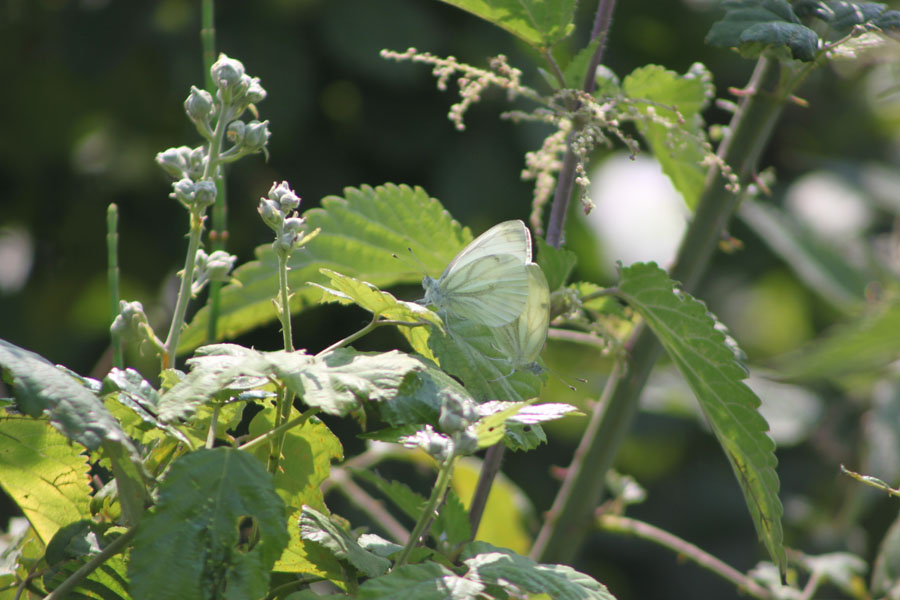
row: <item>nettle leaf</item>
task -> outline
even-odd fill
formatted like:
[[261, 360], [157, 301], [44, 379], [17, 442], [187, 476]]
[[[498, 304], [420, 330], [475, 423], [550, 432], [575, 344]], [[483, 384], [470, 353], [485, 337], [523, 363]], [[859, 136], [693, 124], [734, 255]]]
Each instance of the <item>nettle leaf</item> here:
[[811, 61], [815, 59], [819, 44], [819, 39], [816, 32], [801, 24], [787, 0], [727, 0], [721, 4], [726, 11], [726, 15], [714, 24], [706, 37], [706, 42], [712, 46], [739, 47], [752, 57], [760, 54], [764, 49], [772, 47], [784, 47], [789, 49], [793, 58], [803, 61]]
[[566, 37], [574, 30], [573, 22], [576, 0], [441, 0], [480, 17], [507, 31], [540, 51], [547, 49]]
[[784, 510], [778, 497], [779, 483], [776, 471], [775, 444], [767, 434], [768, 425], [759, 412], [760, 401], [743, 382], [747, 375], [745, 369], [737, 362], [732, 348], [703, 303], [676, 289], [676, 284], [655, 264], [639, 263], [620, 270], [619, 295], [641, 316], [657, 337], [693, 391], [705, 416], [730, 462], [741, 486], [758, 534], [775, 562], [783, 569], [786, 565], [781, 518]]
[[44, 544], [48, 543], [61, 527], [90, 516], [89, 506], [91, 494], [87, 458], [80, 447], [74, 446], [47, 422], [23, 417], [11, 416], [0, 419], [0, 486], [15, 502], [25, 515]]
[[126, 443], [125, 436], [117, 422], [96, 395], [75, 378], [37, 354], [18, 347], [0, 338], [0, 367], [11, 375], [13, 393], [18, 409], [32, 417], [39, 417], [46, 414], [52, 424], [68, 438], [92, 450], [96, 450], [104, 440]]
[[339, 559], [347, 561], [361, 572], [370, 577], [377, 577], [385, 573], [391, 566], [390, 561], [362, 548], [353, 536], [331, 521], [329, 517], [309, 507], [304, 507], [300, 522], [302, 540], [320, 543]]
[[[137, 600], [156, 598], [204, 599], [212, 596], [235, 599], [263, 597], [268, 591], [269, 573], [287, 545], [289, 537], [285, 525], [285, 505], [273, 488], [272, 478], [259, 460], [247, 453], [225, 447], [195, 451], [174, 460], [159, 489], [158, 501], [154, 509], [140, 524], [130, 556], [129, 572], [131, 592]], [[255, 532], [246, 537], [248, 528]]]
[[497, 399], [523, 401], [539, 395], [543, 379], [533, 372], [525, 370], [514, 371], [507, 357], [503, 355], [497, 347], [490, 328], [468, 320], [449, 317], [446, 323], [447, 332], [442, 332], [432, 326], [428, 342], [428, 346], [443, 370], [461, 380], [470, 394], [478, 401]]
[[[310, 229], [321, 228], [320, 234], [292, 255], [289, 265], [289, 285], [292, 291], [291, 308], [293, 314], [317, 304], [323, 291], [307, 284], [311, 282], [323, 284], [328, 280], [319, 270], [324, 267], [370, 283], [380, 288], [398, 284], [420, 283], [424, 274], [407, 259], [411, 248], [421, 265], [431, 272], [439, 274], [459, 249], [472, 240], [472, 234], [453, 220], [438, 201], [430, 197], [420, 188], [387, 184], [377, 187], [345, 188], [343, 197], [329, 196], [321, 200], [321, 208], [308, 209], [303, 215]], [[236, 283], [223, 286], [218, 327], [220, 338], [231, 338], [277, 319], [271, 302], [278, 289], [277, 275], [278, 261], [269, 243], [255, 249], [256, 259], [241, 266], [232, 273]], [[203, 307], [182, 334], [179, 352], [184, 352], [205, 343], [209, 308]]]
[[395, 396], [388, 401], [374, 405], [381, 417], [393, 427], [400, 427], [407, 425], [431, 424], [437, 426], [442, 404], [449, 403], [463, 405], [476, 402], [467, 390], [451, 377], [437, 368], [429, 367], [423, 370], [411, 372], [403, 382]]
[[803, 380], [818, 379], [832, 380], [851, 375], [865, 373], [876, 374], [900, 357], [900, 338], [897, 334], [900, 329], [900, 294], [891, 290], [883, 302], [870, 308], [866, 313], [850, 322], [840, 324], [803, 348], [780, 359], [781, 375], [786, 378]]
[[[490, 401], [479, 406], [477, 411], [484, 417], [489, 417], [503, 413], [503, 442], [510, 449], [514, 451], [530, 451], [547, 441], [546, 435], [539, 423], [557, 419], [572, 413], [580, 414], [576, 407], [561, 403], [554, 403], [534, 405], [499, 401]], [[486, 418], [485, 423], [490, 422], [490, 418]]]
[[544, 594], [555, 600], [616, 600], [606, 587], [589, 576], [564, 565], [536, 563], [529, 558], [516, 554], [510, 550], [496, 547], [488, 543], [478, 541], [469, 544], [463, 552], [464, 562], [469, 568], [465, 578], [502, 587], [507, 593], [517, 597], [533, 594]]
[[577, 255], [573, 252], [564, 248], [555, 248], [547, 244], [542, 237], [536, 237], [538, 252], [536, 261], [547, 278], [548, 286], [551, 292], [563, 287], [568, 280], [577, 263]]
[[845, 311], [855, 309], [865, 298], [865, 287], [870, 278], [857, 267], [853, 265], [827, 240], [820, 239], [784, 211], [770, 204], [748, 199], [741, 203], [738, 213], [742, 220], [753, 229], [770, 248], [777, 253], [808, 286], [835, 307]]
[[[129, 593], [127, 576], [127, 560], [121, 556], [112, 556], [106, 560], [75, 587], [65, 597], [74, 599], [87, 598], [96, 598], [104, 600], [112, 600], [117, 599], [128, 600], [132, 597]], [[86, 557], [82, 560], [71, 560], [59, 565], [54, 566], [43, 578], [43, 582], [47, 591], [53, 591], [87, 561]]]
[[660, 165], [691, 210], [695, 208], [704, 187], [708, 167], [702, 164], [705, 158], [711, 151], [701, 114], [715, 94], [710, 73], [701, 63], [695, 63], [683, 76], [657, 65], [648, 65], [637, 69], [624, 78], [622, 86], [624, 93], [635, 101], [635, 106], [646, 119], [636, 121], [638, 129], [647, 142]]
[[[107, 402], [114, 400], [127, 407], [145, 424], [162, 431], [191, 447], [190, 441], [181, 431], [159, 419], [159, 393], [142, 376], [138, 371], [130, 368], [123, 370], [114, 367], [103, 381], [103, 390]], [[142, 438], [138, 441], [145, 442]]]
[[588, 45], [583, 48], [567, 63], [563, 72], [566, 87], [572, 89], [583, 89], [584, 84], [590, 64], [599, 44], [602, 40], [599, 36], [591, 41]]
[[358, 598], [368, 600], [473, 600], [479, 597], [485, 587], [478, 582], [462, 577], [440, 564], [433, 562], [402, 566], [394, 569], [387, 575], [366, 581], [359, 589]]

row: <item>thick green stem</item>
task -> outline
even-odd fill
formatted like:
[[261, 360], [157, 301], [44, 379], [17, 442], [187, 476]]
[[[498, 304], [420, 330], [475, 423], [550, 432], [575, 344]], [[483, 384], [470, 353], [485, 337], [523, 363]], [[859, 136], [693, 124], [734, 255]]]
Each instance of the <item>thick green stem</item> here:
[[[291, 320], [289, 282], [288, 281], [288, 262], [291, 252], [277, 252], [279, 260], [278, 274], [279, 278], [279, 319], [282, 325], [284, 351], [294, 352]], [[279, 392], [276, 404], [276, 415], [275, 426], [276, 430], [289, 419], [291, 411], [293, 407], [294, 393], [283, 387]], [[284, 440], [284, 433], [282, 430], [272, 441], [268, 463], [268, 471], [273, 474], [277, 472], [282, 452]]]
[[440, 504], [444, 498], [451, 481], [453, 470], [459, 458], [455, 452], [442, 463], [430, 497], [411, 534], [402, 552], [396, 563], [397, 567], [402, 566], [406, 563], [412, 550], [417, 546], [421, 538], [427, 535], [429, 526], [433, 522]]
[[[640, 394], [662, 349], [647, 327], [639, 327], [626, 345], [630, 358], [626, 369], [616, 369], [611, 376], [604, 394], [609, 400], [599, 404], [577, 450], [562, 486], [531, 552], [533, 558], [542, 562], [572, 562], [591, 526], [592, 515], [602, 496], [606, 475], [637, 411]], [[740, 183], [744, 185], [752, 179], [760, 156], [768, 141], [784, 105], [784, 99], [791, 90], [779, 90], [780, 68], [777, 61], [761, 58], [730, 126], [730, 135], [718, 152], [725, 162], [733, 167]], [[729, 182], [719, 170], [711, 172], [690, 226], [684, 238], [671, 274], [689, 293], [696, 288], [741, 196], [726, 189]]]
[[[107, 217], [107, 245], [109, 302], [110, 310], [110, 323], [114, 322], [120, 311], [120, 303], [118, 253], [118, 210], [116, 204], [112, 203], [108, 206]], [[120, 369], [124, 368], [124, 361], [121, 337], [116, 333], [111, 331], [111, 341], [113, 356], [113, 366]]]

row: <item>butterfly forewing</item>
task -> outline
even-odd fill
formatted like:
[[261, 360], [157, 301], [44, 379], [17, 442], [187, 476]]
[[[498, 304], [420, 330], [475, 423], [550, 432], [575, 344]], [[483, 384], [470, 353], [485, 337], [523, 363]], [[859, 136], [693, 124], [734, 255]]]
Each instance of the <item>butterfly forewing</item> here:
[[521, 220], [512, 220], [503, 222], [491, 228], [475, 239], [454, 257], [443, 272], [442, 279], [454, 270], [462, 267], [485, 256], [495, 254], [509, 254], [517, 257], [522, 264], [530, 263], [532, 257], [530, 232]]
[[521, 264], [516, 257], [506, 254], [488, 256], [457, 269], [448, 277], [442, 281], [439, 287], [439, 295], [445, 310], [491, 327], [496, 327], [513, 322], [524, 310], [528, 297], [528, 275], [525, 265]]

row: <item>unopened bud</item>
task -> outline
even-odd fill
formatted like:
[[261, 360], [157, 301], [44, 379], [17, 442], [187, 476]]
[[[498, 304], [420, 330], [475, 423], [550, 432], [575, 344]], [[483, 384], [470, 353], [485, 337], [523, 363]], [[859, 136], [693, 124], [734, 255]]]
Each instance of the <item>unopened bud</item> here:
[[268, 127], [268, 121], [259, 122], [254, 120], [247, 124], [246, 129], [246, 133], [243, 142], [243, 147], [246, 152], [259, 152], [264, 150], [268, 141], [270, 134]]
[[240, 83], [245, 74], [245, 70], [243, 65], [240, 61], [228, 58], [223, 52], [212, 66], [210, 73], [215, 86], [219, 89], [221, 99], [230, 104], [232, 97], [234, 87]]
[[287, 181], [283, 181], [278, 184], [273, 184], [268, 193], [269, 199], [277, 202], [282, 212], [286, 215], [297, 209], [299, 207], [301, 200], [290, 187]]
[[193, 122], [200, 124], [205, 124], [207, 128], [213, 111], [213, 98], [211, 94], [192, 85], [190, 93], [184, 104], [186, 112]]

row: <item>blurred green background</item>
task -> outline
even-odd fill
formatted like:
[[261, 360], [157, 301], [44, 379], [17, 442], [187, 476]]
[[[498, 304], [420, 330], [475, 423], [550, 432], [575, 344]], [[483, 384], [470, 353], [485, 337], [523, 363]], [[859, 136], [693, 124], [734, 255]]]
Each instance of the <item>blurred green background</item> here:
[[[200, 142], [181, 107], [191, 84], [203, 85], [198, 3], [185, 0], [146, 2], [4, 0], [0, 5], [0, 113], [0, 337], [85, 374], [91, 373], [107, 346], [105, 212], [110, 202], [119, 204], [123, 298], [141, 300], [151, 312], [172, 302], [174, 275], [183, 261], [186, 214], [169, 196], [169, 180], [152, 162], [157, 151]], [[308, 208], [347, 186], [391, 182], [422, 186], [476, 233], [501, 220], [529, 216], [531, 187], [519, 180], [525, 152], [538, 148], [547, 130], [535, 125], [515, 126], [497, 117], [506, 107], [504, 95], [494, 90], [467, 114], [467, 131], [457, 132], [445, 116], [456, 96], [438, 91], [427, 67], [381, 60], [379, 50], [411, 47], [484, 66], [488, 56], [505, 53], [533, 87], [544, 90], [534, 54], [507, 34], [445, 4], [430, 0], [272, 0], [217, 3], [217, 48], [242, 62], [270, 94], [258, 109], [272, 130], [268, 163], [260, 156], [244, 159], [228, 170], [230, 251], [248, 261], [257, 245], [271, 242], [269, 231], [256, 217], [256, 203], [274, 181], [288, 180]], [[895, 169], [900, 153], [900, 105], [896, 54], [888, 53], [867, 66], [846, 63], [817, 70], [801, 90], [811, 107], [789, 107], [763, 160], [778, 172], [771, 203], [785, 205], [810, 173], [826, 174], [825, 191], [848, 190], [859, 226], [827, 238], [839, 251], [883, 253], [882, 283], [896, 277], [889, 257], [900, 189]], [[788, 543], [809, 553], [850, 550], [871, 559], [881, 535], [896, 513], [896, 504], [867, 492], [838, 473], [838, 464], [858, 465], [866, 451], [866, 427], [878, 402], [896, 408], [900, 385], [890, 376], [873, 386], [818, 385], [814, 390], [780, 389], [769, 394], [774, 403], [797, 409], [785, 421], [800, 431], [779, 450]], [[650, 499], [630, 513], [685, 537], [744, 571], [765, 557], [728, 464], [714, 440], [693, 413], [677, 381], [663, 370], [648, 392], [647, 404], [617, 465], [649, 489]], [[699, 294], [732, 330], [754, 364], [797, 347], [845, 316], [808, 288], [756, 232], [738, 222], [730, 232], [744, 243], [743, 251], [717, 257]], [[745, 84], [753, 65], [727, 49], [705, 47], [702, 37], [721, 12], [711, 0], [630, 0], [617, 6], [605, 62], [620, 77], [649, 62], [682, 72], [698, 60], [711, 69], [719, 98]], [[644, 542], [597, 534], [575, 565], [608, 584], [618, 598], [736, 597], [730, 585]], [[508, 456], [504, 471], [527, 493], [539, 514], [550, 506], [555, 489], [549, 467], [567, 464], [585, 419], [572, 419], [552, 429], [551, 443], [529, 454]], [[574, 395], [552, 380], [545, 398], [583, 404], [599, 395], [606, 363], [586, 351], [550, 343], [548, 362], [568, 374], [589, 379]], [[295, 320], [295, 344], [317, 350], [360, 326], [359, 316], [339, 309], [325, 309]], [[570, 245], [581, 254], [579, 277], [608, 283], [610, 261], [575, 207], [569, 233]], [[594, 4], [582, 1], [571, 45], [559, 49], [560, 59], [584, 45], [593, 16]], [[241, 340], [264, 350], [279, 347], [281, 336], [273, 326]], [[710, 123], [727, 123], [728, 113], [714, 106], [705, 115]], [[812, 205], [812, 214], [845, 214], [832, 204]], [[598, 165], [610, 153], [603, 149], [596, 154]]]

